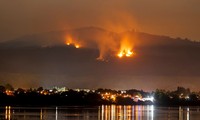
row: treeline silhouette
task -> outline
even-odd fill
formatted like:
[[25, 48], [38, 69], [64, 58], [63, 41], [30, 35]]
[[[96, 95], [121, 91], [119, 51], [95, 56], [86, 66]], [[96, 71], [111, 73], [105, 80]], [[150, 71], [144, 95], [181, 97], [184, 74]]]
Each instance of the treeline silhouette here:
[[[124, 90], [122, 91], [118, 90], [104, 89], [90, 90], [84, 91], [86, 90], [67, 89], [66, 91], [59, 91], [55, 88], [51, 90], [45, 89], [41, 87], [34, 89], [31, 88], [26, 90], [19, 88], [15, 90], [14, 89], [11, 85], [8, 84], [4, 86], [0, 86], [0, 105], [3, 106], [7, 105], [16, 106], [59, 106], [82, 105], [103, 105], [101, 104], [108, 105], [112, 104], [125, 105], [153, 105], [151, 104], [157, 105], [164, 106], [195, 105], [200, 105], [199, 93], [191, 92], [189, 88], [178, 87], [177, 90], [173, 91], [169, 91], [163, 90], [158, 89], [150, 93], [151, 92], [145, 92], [142, 90], [130, 89], [132, 90]], [[148, 96], [153, 96], [154, 100], [153, 101], [147, 100], [145, 101], [141, 98], [144, 98]]]
[[173, 91], [171, 91], [161, 90], [157, 89], [154, 94], [154, 97], [156, 101], [155, 103], [156, 105], [169, 106], [178, 106], [176, 105], [183, 106], [199, 106], [200, 104], [200, 92], [191, 92], [189, 88], [185, 89], [187, 88], [181, 87], [177, 87], [177, 90]]

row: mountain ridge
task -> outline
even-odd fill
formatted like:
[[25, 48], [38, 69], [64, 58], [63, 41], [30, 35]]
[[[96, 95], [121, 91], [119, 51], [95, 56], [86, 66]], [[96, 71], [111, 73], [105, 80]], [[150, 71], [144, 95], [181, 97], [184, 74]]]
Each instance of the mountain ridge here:
[[[89, 27], [85, 27], [67, 30], [57, 31], [52, 31], [39, 34], [29, 35], [23, 36], [12, 40], [6, 41], [0, 43], [0, 48], [11, 48], [30, 47], [47, 47], [60, 46], [64, 46], [65, 44], [66, 35], [69, 34], [74, 34], [72, 35], [77, 36], [81, 39], [86, 39], [87, 42], [89, 38], [90, 39], [99, 39], [100, 38], [96, 38], [101, 35], [101, 37], [104, 36], [106, 37], [111, 35], [116, 37], [116, 40], [118, 40], [120, 36], [125, 35], [138, 39], [139, 40], [132, 41], [136, 43], [135, 47], [136, 46], [146, 46], [173, 45], [173, 44], [180, 45], [192, 45], [196, 44], [200, 45], [200, 42], [192, 41], [186, 38], [184, 39], [177, 37], [179, 38], [172, 38], [167, 36], [148, 34], [150, 33], [138, 32], [134, 31], [134, 30], [117, 33], [98, 27], [94, 27], [93, 26]], [[91, 40], [88, 42], [93, 41]]]

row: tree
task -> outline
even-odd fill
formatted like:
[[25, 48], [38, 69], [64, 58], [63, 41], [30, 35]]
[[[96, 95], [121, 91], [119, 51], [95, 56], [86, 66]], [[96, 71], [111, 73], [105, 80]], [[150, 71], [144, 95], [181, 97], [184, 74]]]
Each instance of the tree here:
[[5, 88], [4, 86], [0, 86], [0, 92], [3, 93], [4, 93], [6, 89]]
[[6, 90], [14, 91], [14, 87], [10, 84], [6, 84], [5, 87]]
[[39, 92], [43, 91], [43, 87], [40, 87], [36, 90], [39, 91], [41, 91]]

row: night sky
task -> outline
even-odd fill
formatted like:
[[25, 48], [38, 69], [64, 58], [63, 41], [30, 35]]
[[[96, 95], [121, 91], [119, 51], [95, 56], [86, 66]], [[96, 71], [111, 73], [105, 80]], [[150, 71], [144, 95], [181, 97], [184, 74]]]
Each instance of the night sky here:
[[[32, 1], [22, 0], [17, 1], [0, 1], [0, 84], [9, 83], [16, 87], [20, 87], [25, 88], [42, 86], [46, 88], [54, 86], [65, 86], [71, 88], [89, 88], [93, 89], [100, 88], [125, 89], [135, 88], [149, 91], [157, 88], [170, 89], [174, 89], [178, 86], [190, 87], [193, 90], [200, 90], [197, 85], [200, 84], [200, 74], [199, 70], [200, 66], [200, 43], [199, 45], [200, 37], [200, 11], [200, 0], [170, 0], [166, 1], [154, 0], [128, 0], [124, 1], [120, 0], [111, 0], [107, 1], [97, 0], [68, 0], [64, 1], [44, 0], [36, 0]], [[120, 58], [116, 55], [121, 51], [127, 50], [131, 50], [134, 54], [130, 57], [124, 57]], [[74, 48], [78, 44], [80, 48]], [[71, 42], [69, 46], [66, 43]]]

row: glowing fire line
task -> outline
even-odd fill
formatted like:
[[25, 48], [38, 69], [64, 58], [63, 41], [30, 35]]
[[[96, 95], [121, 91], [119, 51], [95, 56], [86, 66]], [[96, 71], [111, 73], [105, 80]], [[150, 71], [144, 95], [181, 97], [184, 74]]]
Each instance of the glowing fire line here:
[[134, 54], [131, 50], [127, 50], [125, 49], [121, 51], [116, 55], [120, 58], [124, 57], [122, 56], [130, 57]]
[[66, 45], [68, 46], [72, 45], [76, 48], [80, 48], [80, 44], [78, 44], [74, 42], [73, 41], [71, 37], [68, 37], [66, 41], [65, 42]]

